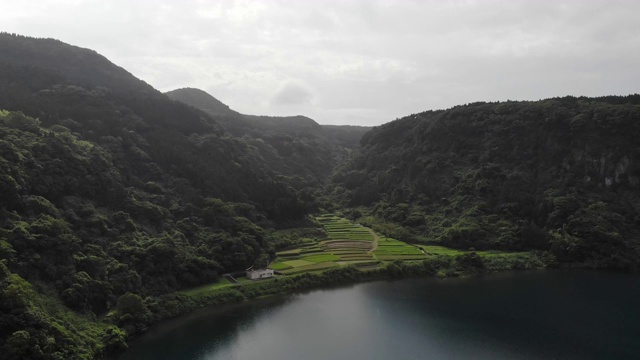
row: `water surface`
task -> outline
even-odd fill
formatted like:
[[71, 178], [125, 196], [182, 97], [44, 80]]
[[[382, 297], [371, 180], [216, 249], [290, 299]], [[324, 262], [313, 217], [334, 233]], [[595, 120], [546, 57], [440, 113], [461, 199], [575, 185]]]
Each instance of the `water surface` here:
[[136, 342], [119, 360], [146, 359], [162, 360], [167, 359], [234, 359], [238, 360], [339, 359], [359, 360], [392, 359], [640, 359], [640, 275], [571, 270], [512, 273], [461, 279], [416, 279], [376, 282], [273, 298], [247, 304], [226, 307], [220, 310], [204, 312], [162, 325]]

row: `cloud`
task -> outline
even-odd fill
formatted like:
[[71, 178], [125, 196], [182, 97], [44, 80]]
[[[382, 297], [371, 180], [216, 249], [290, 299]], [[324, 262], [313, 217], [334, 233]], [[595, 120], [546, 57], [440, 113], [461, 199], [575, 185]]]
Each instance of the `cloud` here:
[[311, 105], [314, 97], [312, 91], [302, 84], [294, 81], [286, 81], [276, 93], [272, 100], [272, 104], [284, 106], [297, 105]]
[[622, 95], [639, 92], [640, 76], [637, 60], [640, 56], [640, 2], [621, 0], [569, 0], [547, 1], [521, 0], [334, 0], [312, 1], [271, 0], [187, 0], [178, 2], [166, 0], [112, 0], [107, 2], [95, 0], [33, 1], [5, 0], [0, 18], [4, 31], [39, 37], [53, 37], [72, 44], [93, 49], [162, 91], [188, 86], [206, 89], [238, 111], [251, 114], [278, 115], [285, 111], [295, 111], [323, 123], [381, 124], [407, 114], [477, 101], [529, 100], [566, 95]]

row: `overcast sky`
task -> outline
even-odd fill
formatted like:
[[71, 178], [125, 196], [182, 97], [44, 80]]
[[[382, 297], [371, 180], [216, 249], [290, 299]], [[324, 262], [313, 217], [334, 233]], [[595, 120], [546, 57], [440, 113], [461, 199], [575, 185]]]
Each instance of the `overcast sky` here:
[[267, 115], [306, 115], [323, 124], [378, 125], [409, 114], [432, 109], [441, 109], [475, 101], [530, 100], [567, 95], [624, 95], [640, 92], [640, 1], [552, 0], [457, 1], [381, 0], [272, 0], [254, 1], [166, 0], [64, 0], [0, 0], [0, 30], [38, 37], [52, 37], [74, 45], [93, 49], [161, 91], [185, 87], [199, 87], [241, 113]]

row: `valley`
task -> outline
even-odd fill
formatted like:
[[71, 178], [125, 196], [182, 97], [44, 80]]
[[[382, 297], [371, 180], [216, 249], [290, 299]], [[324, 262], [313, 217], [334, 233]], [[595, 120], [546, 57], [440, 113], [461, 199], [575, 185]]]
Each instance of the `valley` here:
[[[7, 359], [95, 359], [124, 352], [132, 340], [166, 320], [200, 310], [272, 296], [376, 280], [415, 277], [454, 278], [516, 270], [575, 267], [635, 273], [640, 266], [640, 95], [592, 97], [569, 96], [533, 101], [478, 102], [408, 115], [375, 127], [322, 125], [303, 115], [277, 117], [241, 114], [200, 89], [186, 88], [162, 93], [96, 52], [54, 40], [0, 33], [0, 323], [0, 353]], [[277, 272], [274, 278], [253, 281], [237, 276], [237, 285], [224, 276], [267, 266]]]

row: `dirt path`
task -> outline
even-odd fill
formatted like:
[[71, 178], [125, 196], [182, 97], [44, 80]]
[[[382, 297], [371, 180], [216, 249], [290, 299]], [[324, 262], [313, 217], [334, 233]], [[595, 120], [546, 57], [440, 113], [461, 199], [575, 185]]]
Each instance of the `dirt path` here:
[[371, 253], [377, 249], [378, 245], [379, 237], [372, 229], [368, 228], [367, 228], [373, 237], [374, 238], [372, 246], [372, 249], [367, 252]]
[[231, 274], [227, 273], [228, 274], [223, 274], [222, 277], [224, 277], [228, 279], [232, 284], [238, 284], [238, 282]]

